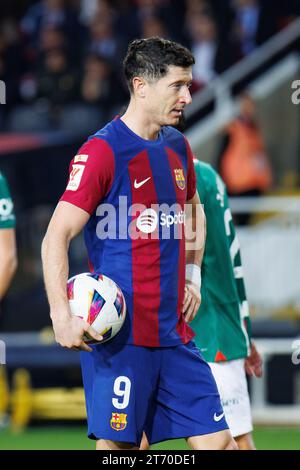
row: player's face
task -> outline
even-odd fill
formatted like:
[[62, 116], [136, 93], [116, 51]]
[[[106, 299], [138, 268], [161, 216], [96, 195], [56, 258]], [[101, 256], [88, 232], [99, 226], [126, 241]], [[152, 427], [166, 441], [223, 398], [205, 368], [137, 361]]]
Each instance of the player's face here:
[[146, 98], [147, 110], [151, 115], [152, 119], [161, 126], [166, 125], [177, 125], [182, 115], [185, 106], [191, 103], [192, 100], [189, 89], [192, 81], [192, 74], [191, 67], [185, 68], [174, 66], [170, 66], [167, 75], [153, 83], [148, 84]]

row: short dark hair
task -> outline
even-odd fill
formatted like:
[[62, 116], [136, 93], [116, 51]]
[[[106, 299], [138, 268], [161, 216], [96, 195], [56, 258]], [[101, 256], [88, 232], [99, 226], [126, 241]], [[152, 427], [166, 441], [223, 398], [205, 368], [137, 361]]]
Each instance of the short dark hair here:
[[158, 37], [153, 37], [145, 39], [138, 39], [134, 40], [129, 44], [127, 53], [123, 63], [125, 77], [130, 91], [133, 92], [132, 79], [136, 76], [141, 76], [150, 81], [159, 79], [166, 75], [168, 71], [168, 66], [176, 66], [186, 68], [192, 66], [195, 62], [194, 57], [190, 51], [180, 44], [175, 42]]

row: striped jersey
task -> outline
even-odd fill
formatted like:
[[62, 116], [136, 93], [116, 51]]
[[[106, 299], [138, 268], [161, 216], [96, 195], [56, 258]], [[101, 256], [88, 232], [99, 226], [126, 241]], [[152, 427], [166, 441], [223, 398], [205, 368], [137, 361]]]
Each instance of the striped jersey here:
[[127, 311], [125, 324], [113, 341], [122, 344], [131, 344], [151, 347], [170, 346], [188, 342], [194, 335], [192, 330], [186, 323], [182, 313], [185, 279], [185, 269], [184, 204], [195, 195], [196, 184], [192, 153], [184, 136], [172, 127], [163, 127], [156, 140], [146, 140], [132, 132], [120, 118], [116, 118], [90, 138], [81, 148], [71, 162], [69, 181], [61, 200], [74, 204], [90, 214], [90, 218], [84, 230], [85, 239], [91, 271], [101, 273], [111, 278], [120, 286], [126, 299]]

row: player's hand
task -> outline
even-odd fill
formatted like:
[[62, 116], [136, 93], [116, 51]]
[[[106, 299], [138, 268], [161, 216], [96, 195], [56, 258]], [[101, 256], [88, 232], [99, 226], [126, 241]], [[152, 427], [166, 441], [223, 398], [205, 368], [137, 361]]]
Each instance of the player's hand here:
[[185, 286], [183, 306], [182, 311], [185, 317], [186, 322], [188, 323], [192, 321], [195, 317], [197, 313], [200, 306], [201, 300], [201, 296], [199, 288], [196, 285], [189, 281], [187, 281]]
[[89, 323], [76, 316], [69, 315], [62, 318], [56, 317], [56, 320], [53, 320], [53, 326], [55, 337], [56, 342], [62, 346], [66, 348], [86, 351], [90, 353], [93, 349], [84, 342], [83, 337], [85, 335], [97, 341], [101, 341], [103, 337], [97, 333], [95, 331], [90, 325]]
[[253, 342], [251, 344], [251, 349], [250, 356], [245, 359], [245, 369], [248, 375], [252, 376], [261, 377], [262, 375], [262, 359]]

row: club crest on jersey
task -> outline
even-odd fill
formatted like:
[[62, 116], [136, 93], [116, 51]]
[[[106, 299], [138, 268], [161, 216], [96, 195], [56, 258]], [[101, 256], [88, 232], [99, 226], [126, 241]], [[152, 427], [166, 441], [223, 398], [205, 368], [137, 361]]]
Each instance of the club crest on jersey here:
[[185, 188], [185, 179], [183, 171], [183, 169], [174, 169], [175, 176], [175, 180], [178, 187], [182, 190], [186, 189]]
[[127, 415], [127, 414], [113, 412], [112, 415], [112, 417], [110, 421], [110, 425], [113, 429], [117, 431], [121, 431], [125, 429], [127, 425], [127, 419], [126, 421]]

